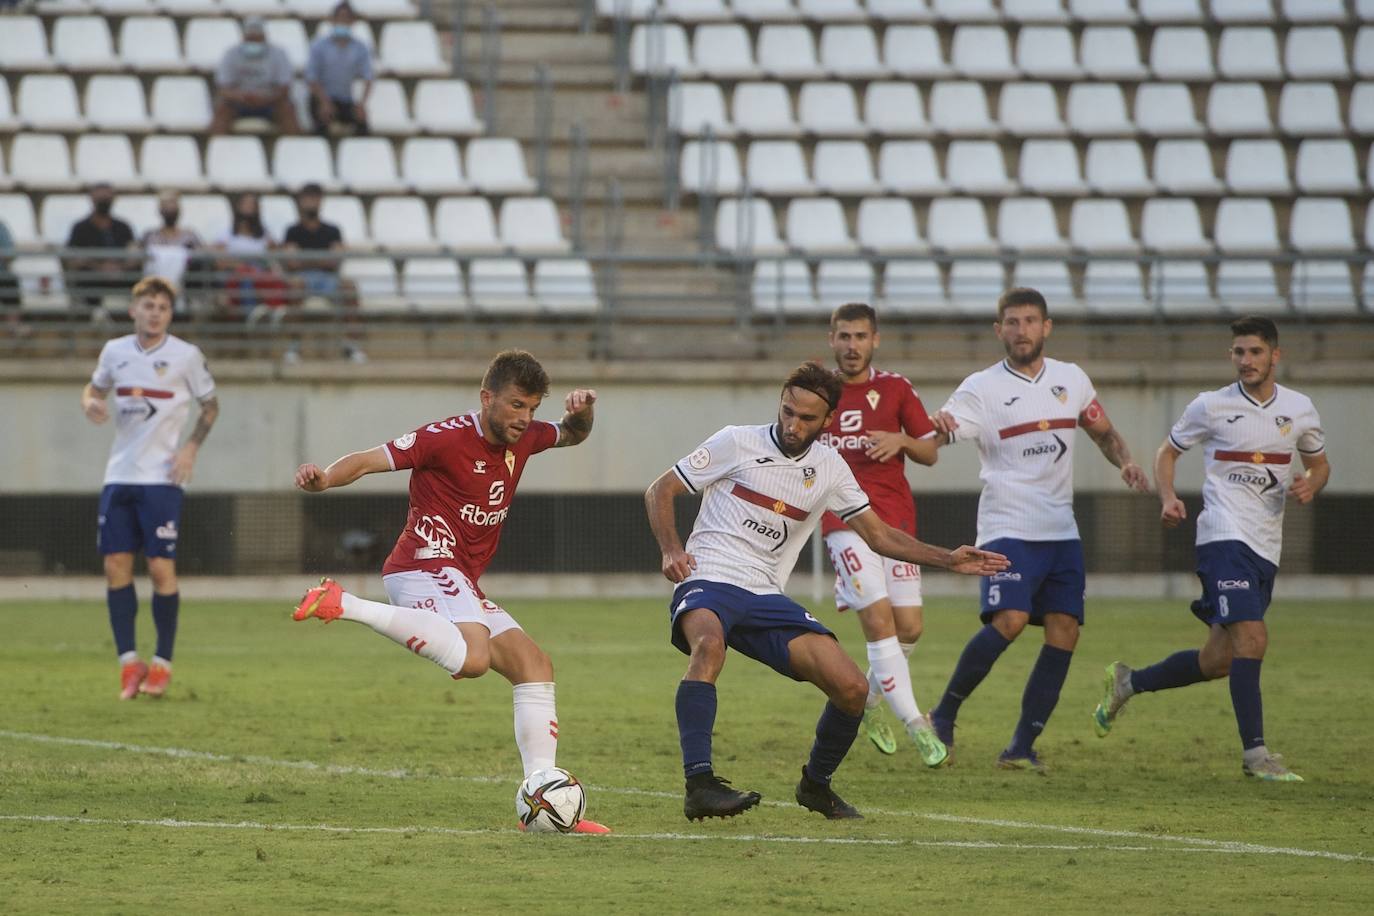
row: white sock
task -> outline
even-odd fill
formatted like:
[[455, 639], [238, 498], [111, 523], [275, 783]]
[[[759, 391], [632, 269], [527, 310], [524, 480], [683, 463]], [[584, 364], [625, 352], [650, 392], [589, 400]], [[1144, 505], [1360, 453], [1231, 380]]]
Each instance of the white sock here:
[[914, 651], [917, 646], [917, 642], [899, 642], [900, 647], [905, 658], [910, 659]]
[[138, 661], [139, 657], [137, 651], [131, 650], [119, 655], [119, 662], [121, 666], [130, 664]]
[[452, 676], [457, 677], [466, 659], [467, 647], [462, 634], [453, 623], [431, 611], [396, 606], [368, 600], [344, 592], [342, 596], [342, 618], [366, 624], [377, 632], [444, 668]]
[[163, 667], [170, 671], [172, 666], [171, 662], [159, 656], [154, 655], [151, 660], [150, 665]]
[[515, 735], [526, 777], [537, 770], [555, 766], [558, 727], [555, 703], [555, 684], [550, 682], [531, 682], [513, 685], [514, 725]]
[[913, 695], [907, 660], [896, 636], [867, 644], [867, 652], [870, 663], [870, 697], [875, 682], [895, 716], [907, 726], [921, 716]]

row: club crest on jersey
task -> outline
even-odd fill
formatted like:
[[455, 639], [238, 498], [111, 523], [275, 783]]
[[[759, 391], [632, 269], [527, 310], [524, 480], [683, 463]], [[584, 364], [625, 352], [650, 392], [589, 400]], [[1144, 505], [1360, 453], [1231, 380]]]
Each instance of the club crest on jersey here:
[[158, 360], [153, 365], [153, 367], [158, 376], [161, 377], [166, 373], [169, 367], [169, 363], [164, 360]]
[[473, 474], [486, 474], [486, 466], [487, 462], [484, 460], [474, 460]]
[[1293, 422], [1291, 418], [1287, 416], [1280, 416], [1275, 418], [1275, 422], [1282, 436], [1287, 436], [1291, 431]]
[[1050, 390], [1052, 395], [1053, 395], [1062, 403], [1066, 403], [1068, 394], [1067, 389], [1063, 386], [1055, 385]]
[[516, 457], [513, 451], [508, 449], [505, 453], [504, 461], [508, 469], [508, 473], [513, 474], [516, 461]]
[[687, 459], [690, 467], [694, 470], [702, 470], [709, 466], [711, 461], [711, 456], [709, 450], [705, 447], [700, 447], [692, 453]]
[[812, 488], [816, 482], [817, 473], [815, 467], [803, 467], [803, 484], [806, 489]]
[[870, 389], [865, 396], [870, 408], [876, 410], [880, 400], [880, 396], [879, 392], [873, 389]]
[[401, 450], [406, 450], [410, 448], [416, 440], [416, 432], [409, 432], [393, 440], [392, 444], [397, 448]]

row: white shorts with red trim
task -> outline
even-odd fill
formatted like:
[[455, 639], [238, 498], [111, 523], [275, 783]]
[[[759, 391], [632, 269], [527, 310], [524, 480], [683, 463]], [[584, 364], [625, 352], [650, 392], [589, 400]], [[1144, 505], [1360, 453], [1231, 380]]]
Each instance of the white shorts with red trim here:
[[382, 578], [392, 605], [428, 610], [439, 614], [454, 623], [476, 623], [485, 626], [493, 639], [509, 629], [521, 629], [518, 623], [500, 606], [489, 599], [479, 597], [468, 577], [456, 568], [445, 567], [438, 571], [409, 571], [393, 573]]
[[858, 533], [851, 530], [841, 530], [827, 535], [825, 541], [832, 565], [836, 571], [834, 591], [837, 610], [844, 611], [852, 608], [861, 610], [887, 597], [894, 607], [920, 607], [923, 603], [920, 566], [880, 556], [871, 549]]

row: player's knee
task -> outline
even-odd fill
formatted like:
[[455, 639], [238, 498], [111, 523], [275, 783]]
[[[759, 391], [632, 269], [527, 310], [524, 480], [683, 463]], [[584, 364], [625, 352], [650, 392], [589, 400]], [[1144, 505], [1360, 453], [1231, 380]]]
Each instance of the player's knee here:
[[898, 638], [901, 643], [910, 645], [918, 642], [923, 634], [923, 623], [920, 621], [912, 621], [899, 624], [897, 634]]
[[708, 633], [700, 635], [693, 640], [691, 646], [691, 656], [693, 661], [718, 666], [723, 663], [726, 647], [725, 641], [722, 635], [717, 633]]
[[486, 643], [469, 640], [467, 644], [467, 655], [459, 674], [464, 678], [476, 678], [481, 676], [489, 670], [491, 665], [490, 650]]
[[1015, 611], [1000, 611], [993, 616], [991, 624], [1007, 641], [1016, 640], [1025, 628], [1028, 622], [1028, 615], [1023, 612]]
[[856, 667], [853, 672], [836, 684], [830, 696], [835, 705], [845, 712], [851, 715], [862, 715], [864, 710], [869, 690], [868, 680]]
[[1229, 657], [1207, 658], [1200, 656], [1199, 661], [1199, 668], [1206, 679], [1213, 680], [1229, 677], [1231, 660]]

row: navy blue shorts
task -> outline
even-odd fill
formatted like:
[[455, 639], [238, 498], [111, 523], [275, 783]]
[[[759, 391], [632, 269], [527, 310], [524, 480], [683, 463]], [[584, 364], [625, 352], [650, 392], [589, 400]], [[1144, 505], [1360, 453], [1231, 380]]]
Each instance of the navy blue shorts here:
[[733, 585], [703, 580], [688, 580], [675, 589], [670, 605], [673, 645], [685, 654], [690, 655], [690, 649], [678, 625], [678, 618], [687, 611], [702, 608], [712, 610], [720, 620], [729, 647], [796, 680], [803, 680], [791, 670], [788, 645], [792, 639], [807, 633], [817, 633], [833, 637], [833, 633], [802, 607], [783, 594], [757, 594]]
[[1028, 541], [1011, 538], [1000, 538], [979, 546], [984, 549], [1004, 554], [1011, 560], [1011, 568], [980, 580], [981, 620], [988, 624], [999, 610], [1016, 610], [1029, 612], [1031, 625], [1042, 625], [1046, 612], [1064, 613], [1075, 617], [1081, 626], [1084, 621], [1085, 566], [1081, 540], [1045, 541]]
[[1226, 540], [1197, 545], [1197, 574], [1203, 589], [1202, 598], [1193, 604], [1193, 613], [1206, 624], [1228, 624], [1240, 621], [1263, 620], [1271, 599], [1277, 566], [1262, 558], [1242, 541]]
[[174, 558], [183, 500], [183, 489], [172, 485], [109, 484], [104, 487], [100, 497], [97, 542], [101, 555], [141, 551], [149, 558]]

